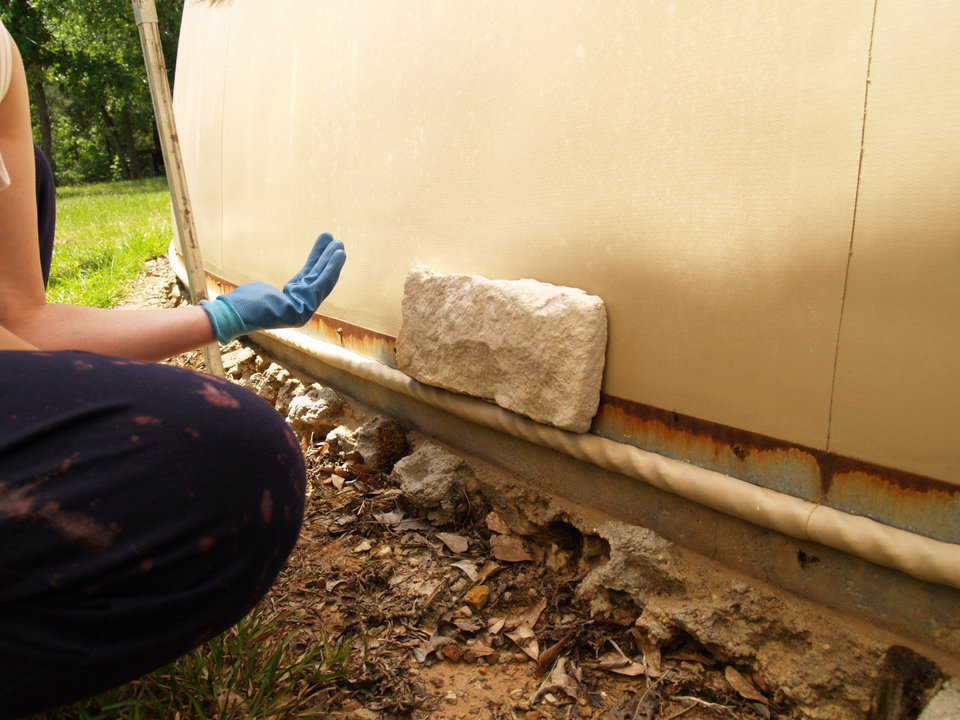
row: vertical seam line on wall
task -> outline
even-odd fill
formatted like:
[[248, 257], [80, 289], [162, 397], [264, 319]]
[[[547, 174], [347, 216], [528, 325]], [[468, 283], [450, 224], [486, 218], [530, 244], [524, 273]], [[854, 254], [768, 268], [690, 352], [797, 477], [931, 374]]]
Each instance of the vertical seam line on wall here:
[[868, 48], [861, 127], [857, 174], [854, 197], [850, 235], [843, 283], [834, 357], [833, 372], [829, 401], [827, 431], [825, 449], [829, 452], [831, 443], [832, 420], [839, 365], [840, 346], [844, 315], [852, 258], [863, 165], [868, 104], [877, 13], [879, 0], [874, 0]]
[[223, 68], [223, 80], [221, 90], [221, 111], [219, 173], [219, 208], [220, 212], [219, 233], [219, 242], [220, 250], [219, 257], [221, 270], [225, 265], [224, 252], [224, 169], [225, 143], [226, 99], [226, 92], [228, 72], [228, 67], [232, 30], [232, 16], [227, 15], [226, 24], [226, 36], [224, 45]]

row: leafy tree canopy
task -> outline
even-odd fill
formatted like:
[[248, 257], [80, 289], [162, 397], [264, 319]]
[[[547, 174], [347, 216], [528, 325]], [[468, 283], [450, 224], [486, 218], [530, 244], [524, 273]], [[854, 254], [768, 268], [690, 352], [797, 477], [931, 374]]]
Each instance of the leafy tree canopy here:
[[[35, 138], [53, 162], [59, 183], [74, 183], [162, 174], [162, 157], [153, 124], [153, 113], [137, 28], [129, 0], [0, 0], [0, 17], [18, 44], [26, 69], [32, 104]], [[174, 67], [183, 0], [156, 0], [168, 69]]]

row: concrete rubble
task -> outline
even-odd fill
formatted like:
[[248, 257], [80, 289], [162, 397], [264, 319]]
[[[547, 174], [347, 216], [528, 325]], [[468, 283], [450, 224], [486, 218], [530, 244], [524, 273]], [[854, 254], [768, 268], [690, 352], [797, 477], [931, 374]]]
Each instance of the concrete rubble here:
[[357, 443], [354, 433], [346, 426], [340, 425], [332, 430], [326, 435], [325, 440], [331, 447], [331, 449], [346, 456], [356, 453]]
[[387, 472], [393, 468], [394, 463], [409, 452], [409, 444], [404, 430], [395, 420], [377, 415], [362, 425], [356, 432], [357, 449], [365, 464], [373, 468]]
[[[516, 533], [538, 538], [549, 546], [549, 531], [559, 524], [576, 528], [582, 533], [580, 566], [590, 568], [577, 589], [577, 596], [590, 603], [591, 613], [599, 620], [620, 625], [629, 623], [648, 641], [664, 647], [694, 641], [727, 666], [747, 672], [779, 702], [787, 704], [806, 720], [907, 720], [911, 707], [923, 707], [939, 672], [934, 664], [906, 648], [869, 637], [826, 609], [729, 570], [684, 549], [645, 528], [571, 512], [570, 505], [520, 483], [488, 482], [478, 473], [482, 493]], [[886, 695], [893, 699], [882, 715], [878, 710]], [[601, 554], [596, 551], [598, 541], [605, 547]]]
[[307, 388], [303, 394], [294, 396], [289, 402], [287, 419], [296, 432], [303, 433], [313, 433], [317, 435], [325, 435], [336, 427], [335, 419], [343, 409], [344, 402], [341, 396], [331, 389], [314, 382]]
[[397, 343], [397, 361], [399, 369], [421, 382], [488, 399], [505, 408], [542, 422], [575, 432], [587, 432], [598, 407], [607, 335], [607, 318], [603, 300], [578, 289], [557, 286], [528, 279], [512, 281], [487, 279], [479, 276], [435, 274], [424, 267], [415, 267], [407, 274], [402, 305], [402, 324]]
[[471, 467], [461, 458], [435, 443], [427, 441], [411, 454], [398, 461], [394, 467], [393, 476], [399, 483], [404, 496], [408, 502], [426, 514], [428, 520], [437, 524], [445, 524], [453, 521], [461, 511], [467, 488], [477, 483]]

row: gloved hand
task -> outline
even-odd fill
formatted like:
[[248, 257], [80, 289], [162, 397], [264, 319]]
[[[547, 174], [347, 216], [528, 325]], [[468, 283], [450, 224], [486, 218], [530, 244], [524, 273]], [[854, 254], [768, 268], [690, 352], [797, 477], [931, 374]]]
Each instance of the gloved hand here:
[[317, 308], [335, 287], [346, 258], [343, 244], [325, 233], [317, 239], [302, 269], [280, 290], [266, 283], [254, 282], [242, 286], [211, 301], [202, 300], [201, 304], [208, 315], [217, 338], [223, 344], [238, 336], [257, 330], [302, 326], [310, 319]]

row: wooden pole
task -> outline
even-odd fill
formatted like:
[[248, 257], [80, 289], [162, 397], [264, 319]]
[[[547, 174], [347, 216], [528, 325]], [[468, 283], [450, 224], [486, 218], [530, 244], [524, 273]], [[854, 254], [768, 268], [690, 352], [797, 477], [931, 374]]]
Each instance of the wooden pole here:
[[[134, 14], [139, 33], [145, 61], [157, 127], [160, 139], [180, 243], [180, 247], [187, 273], [191, 302], [195, 304], [207, 297], [205, 276], [182, 158], [158, 24], [158, 18], [154, 0], [132, 0]], [[204, 346], [205, 359], [208, 372], [223, 377], [224, 372], [218, 343], [214, 342]]]

